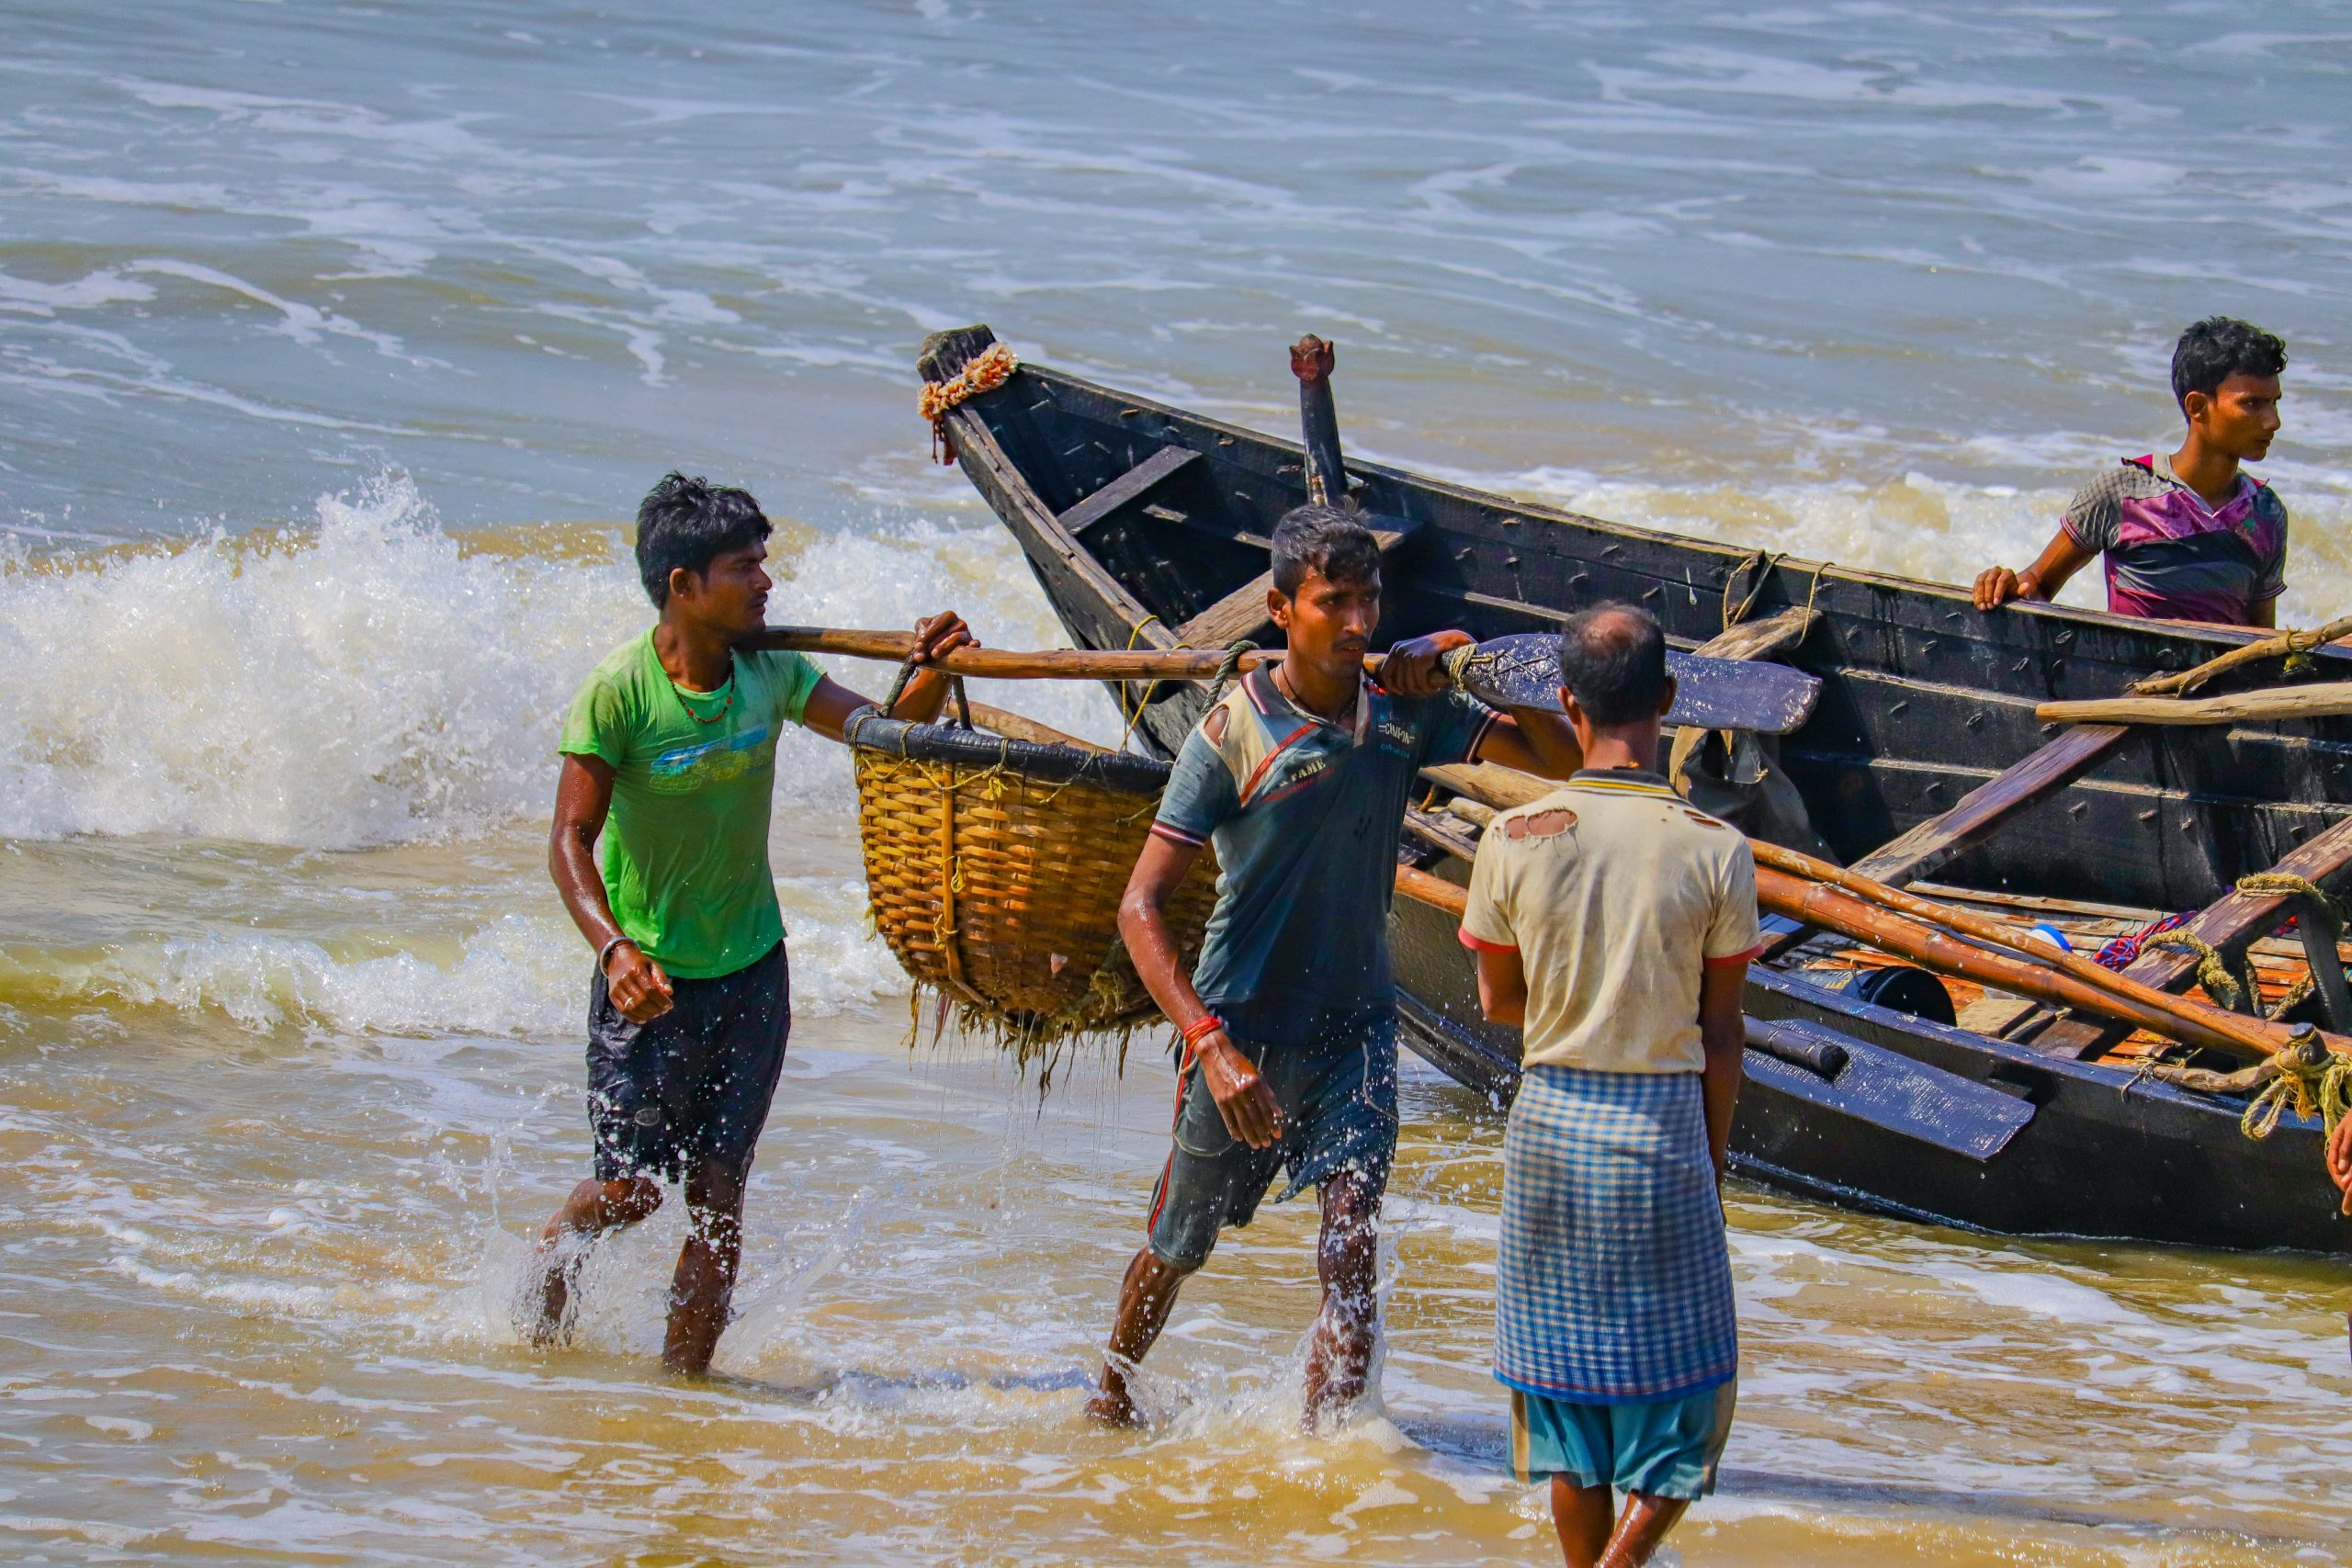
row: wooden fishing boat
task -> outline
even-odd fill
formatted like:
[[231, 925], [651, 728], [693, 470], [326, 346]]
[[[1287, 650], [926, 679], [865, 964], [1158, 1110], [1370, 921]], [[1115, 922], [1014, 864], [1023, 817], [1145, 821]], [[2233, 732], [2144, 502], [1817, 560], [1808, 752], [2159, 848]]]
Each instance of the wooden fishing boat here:
[[[1693, 779], [1755, 837], [1822, 851], [1876, 879], [2020, 925], [2046, 924], [2078, 946], [2194, 909], [2190, 930], [2258, 999], [2307, 991], [2287, 1017], [2352, 1031], [2337, 918], [2320, 889], [2352, 871], [2352, 717], [2285, 718], [2197, 726], [2041, 722], [2038, 705], [2118, 696], [2138, 677], [2194, 667], [2255, 635], [2034, 604], [1977, 613], [1964, 589], [1786, 558], [1620, 525], [1350, 459], [1309, 395], [1306, 445], [1224, 423], [1039, 367], [1026, 366], [940, 415], [956, 460], [1016, 539], [1076, 644], [1097, 649], [1213, 649], [1274, 635], [1262, 612], [1270, 532], [1323, 475], [1340, 474], [1385, 549], [1385, 640], [1458, 626], [1482, 639], [1551, 628], [1572, 608], [1607, 598], [1647, 605], [1679, 649], [1778, 659], [1822, 682], [1810, 719], [1780, 737], [1723, 736], [1687, 751]], [[2163, 1082], [2141, 1070], [2162, 1040], [1883, 961], [1784, 920], [1750, 979], [1748, 1077], [1733, 1141], [1736, 1168], [1753, 1178], [1836, 1202], [2006, 1232], [2132, 1237], [2222, 1247], [2352, 1251], [2324, 1165], [2319, 1120], [2290, 1112], [2261, 1140], [2241, 1132], [2242, 1100]], [[1445, 915], [1399, 899], [1391, 923], [1407, 1041], [1448, 1075], [1501, 1101], [1516, 1085], [1518, 1036], [1478, 1017], [1472, 966]], [[1400, 859], [1461, 883], [1482, 809], [1473, 782], [1442, 777], [1408, 819]], [[1202, 684], [1115, 687], [1145, 749], [1170, 756], [1208, 700]], [[995, 343], [985, 327], [938, 334], [923, 345], [922, 378], [947, 382]], [[2199, 982], [2197, 953], [2151, 944], [2128, 973], [2175, 993]], [[2297, 679], [2352, 678], [2352, 654], [2326, 646]], [[2240, 878], [2267, 871], [2303, 879], [2239, 891]]]

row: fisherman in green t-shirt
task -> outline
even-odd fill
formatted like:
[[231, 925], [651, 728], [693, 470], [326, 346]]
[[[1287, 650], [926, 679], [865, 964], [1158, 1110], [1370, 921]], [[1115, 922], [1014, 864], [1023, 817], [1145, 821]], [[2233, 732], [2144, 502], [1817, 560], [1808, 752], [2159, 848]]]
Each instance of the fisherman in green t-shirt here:
[[[797, 652], [737, 652], [736, 643], [762, 627], [771, 581], [763, 567], [771, 525], [750, 493], [670, 473], [639, 506], [635, 557], [659, 621], [606, 656], [574, 696], [559, 745], [562, 759], [549, 850], [550, 871], [571, 916], [595, 952], [587, 1055], [594, 1167], [546, 1226], [520, 1326], [542, 1345], [565, 1336], [578, 1269], [596, 1236], [650, 1216], [663, 1200], [660, 1179], [683, 1180], [692, 1226], [673, 1276], [663, 1360], [672, 1371], [705, 1372], [725, 1322], [739, 1258], [742, 1190], [779, 1074], [790, 1021], [786, 953], [767, 852], [777, 738], [784, 724], [799, 724], [836, 740], [865, 698], [833, 682]], [[944, 676], [926, 670], [909, 681], [893, 716], [923, 722], [936, 717], [948, 690]], [[918, 657], [928, 659], [976, 641], [952, 611], [917, 623]]]

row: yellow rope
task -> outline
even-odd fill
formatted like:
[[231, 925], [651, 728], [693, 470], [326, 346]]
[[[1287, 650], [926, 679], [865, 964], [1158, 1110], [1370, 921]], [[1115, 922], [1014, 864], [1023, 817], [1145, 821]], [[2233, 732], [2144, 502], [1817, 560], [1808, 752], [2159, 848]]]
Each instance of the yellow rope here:
[[2269, 871], [2243, 875], [2234, 885], [2237, 892], [2257, 897], [2306, 897], [2317, 902], [2340, 925], [2346, 917], [2340, 902], [2314, 883], [2295, 874]]
[[2282, 1049], [2269, 1060], [2278, 1070], [2252, 1100], [2241, 1118], [2241, 1131], [2256, 1140], [2268, 1136], [2290, 1108], [2299, 1114], [2322, 1120], [2324, 1137], [2331, 1137], [2352, 1107], [2352, 1056], [2321, 1047], [2315, 1041]]
[[[1127, 693], [1130, 682], [1120, 682], [1118, 700], [1125, 725], [1117, 750], [1125, 750], [1142, 713], [1156, 694], [1159, 682], [1155, 680], [1146, 685], [1143, 694], [1136, 703], [1133, 713], [1127, 712]], [[1160, 620], [1157, 614], [1148, 614], [1132, 626], [1126, 651], [1133, 651], [1140, 640], [1145, 627]]]
[[2266, 1016], [2272, 1021], [2281, 1021], [2288, 1013], [2312, 995], [2316, 988], [2316, 983], [2312, 975], [2307, 972], [2296, 979], [2278, 1003], [2267, 1010]]
[[[1768, 573], [1786, 556], [1787, 551], [1775, 555], [1759, 548], [1736, 565], [1725, 579], [1722, 605], [1722, 628], [1726, 631], [1743, 620], [1764, 587]], [[1732, 598], [1734, 585], [1751, 570], [1757, 574], [1745, 595], [1735, 607]]]
[[2198, 957], [2197, 978], [2211, 998], [2224, 1008], [2237, 1011], [2244, 998], [2243, 988], [2225, 966], [2221, 954], [2212, 945], [2186, 930], [2175, 930], [2148, 938], [2142, 945], [2192, 953]]

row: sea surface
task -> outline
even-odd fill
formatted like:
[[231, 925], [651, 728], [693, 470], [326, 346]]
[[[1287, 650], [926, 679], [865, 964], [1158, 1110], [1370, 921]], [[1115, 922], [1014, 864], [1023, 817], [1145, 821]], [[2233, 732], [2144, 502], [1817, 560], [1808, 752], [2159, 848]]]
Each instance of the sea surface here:
[[[1463, 1090], [1415, 1072], [1390, 1221], [1379, 1404], [1338, 1436], [1300, 1436], [1295, 1376], [1314, 1287], [1307, 1206], [1271, 1206], [1187, 1291], [1147, 1379], [1148, 1432], [1097, 1433], [1079, 1406], [1164, 1145], [1170, 1074], [1157, 1039], [1067, 1067], [1044, 1100], [983, 1046], [915, 1043], [902, 977], [867, 934], [844, 756], [797, 735], [782, 750], [774, 861], [791, 937], [797, 1028], [752, 1191], [742, 1311], [705, 1384], [656, 1371], [675, 1207], [600, 1256], [573, 1349], [525, 1349], [508, 1320], [529, 1236], [586, 1164], [580, 1049], [588, 962], [541, 869], [559, 716], [583, 671], [646, 621], [624, 520], [666, 468], [750, 485], [777, 518], [775, 619], [888, 627], [952, 604], [1001, 647], [1061, 640], [1019, 558], [956, 472], [930, 466], [910, 367], [923, 333], [984, 320], [1024, 355], [1277, 432], [1295, 416], [1283, 345], [1308, 329], [1337, 340], [1342, 429], [1355, 452], [1632, 521], [1947, 580], [2031, 556], [2081, 479], [2177, 438], [2165, 367], [2181, 324], [2226, 310], [2289, 339], [2287, 429], [2263, 470], [2295, 515], [2285, 620], [2308, 625], [2352, 606], [2352, 16], [2335, 6], [1282, 4], [277, 5], [0, 6], [0, 1557], [27, 1563], [1475, 1563], [1554, 1561], [1541, 1495], [1510, 1481], [1488, 1352], [1500, 1122]], [[1676, 1537], [1690, 1565], [2352, 1562], [2352, 1275], [2339, 1260], [1986, 1236], [1860, 1216], [1738, 1187], [1728, 1201], [1744, 1334], [1742, 1401], [1721, 1492]], [[986, 696], [1106, 739], [1117, 717], [1093, 691], [995, 688]]]

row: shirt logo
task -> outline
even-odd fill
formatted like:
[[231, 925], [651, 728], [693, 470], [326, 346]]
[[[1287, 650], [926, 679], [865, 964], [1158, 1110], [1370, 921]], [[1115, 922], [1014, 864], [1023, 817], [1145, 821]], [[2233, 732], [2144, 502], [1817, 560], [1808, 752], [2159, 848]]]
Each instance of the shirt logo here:
[[693, 746], [673, 749], [655, 755], [649, 765], [649, 788], [661, 793], [689, 793], [740, 778], [762, 763], [755, 751], [769, 737], [766, 726], [757, 726], [730, 736]]

